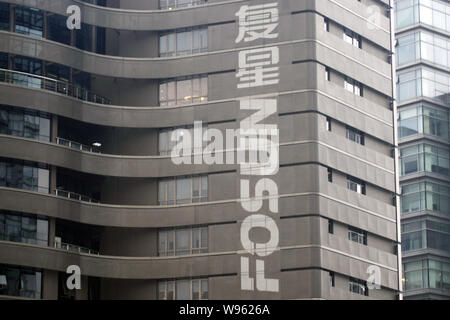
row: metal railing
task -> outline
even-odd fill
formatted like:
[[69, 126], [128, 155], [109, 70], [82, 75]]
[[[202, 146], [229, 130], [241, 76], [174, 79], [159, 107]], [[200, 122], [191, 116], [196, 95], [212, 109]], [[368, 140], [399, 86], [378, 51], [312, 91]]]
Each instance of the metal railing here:
[[[184, 0], [182, 1], [177, 0], [173, 1], [160, 1], [160, 9], [163, 10], [170, 10], [176, 8], [183, 8], [187, 7], [196, 6], [204, 4], [206, 4], [207, 0]], [[170, 3], [171, 5], [168, 4]]]
[[50, 78], [17, 71], [0, 68], [0, 82], [2, 82], [34, 88], [42, 89], [67, 95], [85, 101], [101, 104], [111, 104], [110, 100], [95, 94], [79, 86], [63, 81], [57, 80]]
[[101, 152], [98, 148], [87, 145], [80, 143], [61, 138], [58, 137], [56, 138], [57, 144], [69, 147], [77, 150], [90, 152], [97, 153], [101, 153]]
[[56, 196], [62, 197], [75, 200], [94, 203], [99, 203], [98, 201], [87, 196], [81, 195], [77, 193], [59, 189], [55, 189], [55, 192]]
[[56, 242], [55, 240], [55, 248], [62, 249], [71, 252], [83, 253], [95, 255], [100, 255], [100, 253], [98, 251], [83, 247], [71, 244], [69, 244], [61, 242]]

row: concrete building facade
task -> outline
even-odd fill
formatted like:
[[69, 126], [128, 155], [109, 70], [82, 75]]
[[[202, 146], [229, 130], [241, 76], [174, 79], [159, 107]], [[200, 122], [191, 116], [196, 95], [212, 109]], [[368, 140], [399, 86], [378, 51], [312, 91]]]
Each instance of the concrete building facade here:
[[[3, 298], [67, 299], [397, 299], [401, 290], [400, 217], [396, 205], [399, 193], [396, 164], [396, 105], [393, 101], [392, 2], [385, 0], [252, 0], [176, 0], [141, 0], [53, 1], [9, 0], [0, 2], [0, 291]], [[271, 187], [261, 176], [248, 174], [234, 161], [177, 165], [171, 157], [172, 133], [216, 132], [232, 140], [226, 130], [242, 128], [254, 109], [262, 112], [262, 126], [279, 128], [276, 169], [267, 178], [277, 191], [275, 197], [265, 194]], [[67, 290], [67, 267], [73, 265], [81, 267], [81, 290]], [[66, 25], [70, 5], [80, 7], [81, 29], [69, 30]], [[207, 152], [208, 142], [192, 143], [193, 158]], [[246, 220], [254, 215], [245, 203], [257, 204], [264, 221]], [[215, 155], [235, 153], [226, 147], [216, 149]], [[249, 187], [249, 199], [242, 197], [245, 186]], [[371, 288], [373, 276], [379, 288]], [[254, 19], [245, 20], [251, 10]]]

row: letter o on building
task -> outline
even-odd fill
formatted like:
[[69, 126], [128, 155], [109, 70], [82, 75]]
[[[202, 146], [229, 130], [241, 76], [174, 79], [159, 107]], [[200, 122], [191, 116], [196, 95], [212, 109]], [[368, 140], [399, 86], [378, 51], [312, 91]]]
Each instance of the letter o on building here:
[[[250, 254], [254, 255], [255, 254], [259, 256], [264, 257], [269, 255], [273, 253], [277, 247], [279, 242], [279, 231], [278, 227], [276, 223], [273, 219], [268, 216], [260, 214], [254, 214], [249, 216], [242, 222], [241, 229], [241, 241], [243, 248], [247, 250]], [[265, 228], [270, 232], [270, 240], [265, 243], [256, 243], [250, 240], [249, 235], [251, 229], [256, 227]]]

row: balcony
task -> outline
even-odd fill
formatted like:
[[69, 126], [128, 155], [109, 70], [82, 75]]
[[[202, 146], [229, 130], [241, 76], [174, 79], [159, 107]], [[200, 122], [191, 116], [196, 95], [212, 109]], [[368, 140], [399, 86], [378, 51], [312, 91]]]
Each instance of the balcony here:
[[61, 238], [57, 237], [55, 237], [54, 246], [55, 248], [65, 250], [71, 252], [88, 254], [95, 255], [101, 255], [98, 251], [83, 247], [75, 245], [62, 242], [61, 243]]
[[57, 137], [56, 139], [58, 145], [66, 146], [73, 149], [81, 151], [96, 153], [101, 153], [101, 151], [96, 146], [92, 146], [92, 147], [85, 144], [80, 143]]
[[84, 195], [81, 195], [77, 193], [64, 190], [60, 189], [55, 189], [55, 194], [56, 196], [70, 199], [75, 200], [86, 202], [96, 203], [100, 203], [98, 201], [94, 199]]
[[5, 69], [0, 69], [0, 82], [23, 86], [33, 88], [41, 89], [69, 96], [81, 100], [101, 104], [111, 105], [111, 101], [110, 100], [95, 94], [85, 89], [70, 83], [46, 77], [31, 74], [22, 72]]

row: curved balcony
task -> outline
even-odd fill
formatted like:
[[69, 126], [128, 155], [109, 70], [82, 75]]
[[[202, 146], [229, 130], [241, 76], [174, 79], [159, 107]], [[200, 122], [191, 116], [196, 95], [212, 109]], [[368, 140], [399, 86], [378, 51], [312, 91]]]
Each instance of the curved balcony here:
[[[251, 4], [249, 0], [214, 1], [203, 5], [169, 10], [135, 10], [111, 8], [93, 5], [77, 0], [42, 1], [28, 0], [5, 0], [5, 2], [25, 6], [32, 7], [66, 16], [66, 10], [71, 5], [79, 5], [83, 11], [82, 21], [87, 24], [120, 30], [145, 31], [167, 30], [192, 26], [193, 22], [197, 25], [201, 25], [230, 22], [235, 22], [235, 14], [242, 5]], [[319, 14], [326, 16], [351, 29], [356, 30], [361, 29], [361, 25], [369, 26], [363, 29], [361, 35], [374, 42], [380, 44], [386, 48], [390, 49], [389, 26], [389, 20], [385, 15], [380, 15], [378, 25], [374, 25], [371, 13], [367, 6], [359, 2], [351, 0], [313, 1], [283, 0], [281, 4], [280, 15], [289, 15], [293, 12], [308, 11], [316, 10]], [[379, 0], [388, 5], [389, 0]]]
[[[198, 203], [167, 206], [159, 206], [151, 205], [143, 206], [102, 204], [75, 200], [50, 194], [44, 194], [25, 190], [0, 187], [0, 209], [11, 211], [43, 215], [86, 224], [110, 227], [139, 228], [156, 228], [179, 227], [189, 225], [205, 225], [237, 221], [247, 214], [241, 205], [241, 200], [235, 198]], [[381, 201], [367, 197], [362, 197], [357, 194], [342, 187], [331, 184], [325, 193], [311, 191], [303, 192], [295, 192], [280, 195], [279, 206], [284, 218], [298, 215], [303, 212], [319, 215], [357, 227], [395, 241], [396, 237], [396, 220], [395, 207]], [[235, 191], [236, 187], [228, 187]]]
[[90, 197], [73, 192], [60, 189], [56, 189], [55, 188], [54, 193], [56, 196], [74, 200], [93, 203], [98, 203], [98, 201], [97, 200]]
[[[210, 48], [209, 52], [182, 56], [141, 58], [119, 57], [95, 54], [45, 39], [39, 39], [23, 35], [0, 31], [0, 50], [6, 52], [44, 60], [71, 67], [91, 74], [128, 79], [165, 79], [189, 75], [213, 73], [218, 72], [232, 72], [238, 68], [236, 55], [243, 49], [251, 47], [236, 48], [233, 42], [228, 41], [224, 43], [217, 44], [217, 48]], [[296, 38], [289, 34], [286, 39], [280, 39], [276, 44], [290, 49], [295, 53], [291, 56], [280, 56], [280, 63], [286, 69], [285, 73], [290, 73], [289, 66], [298, 62], [315, 60], [351, 77], [356, 80], [380, 92], [388, 93], [392, 90], [390, 80], [390, 66], [381, 60], [344, 46], [345, 50], [337, 50], [330, 45], [317, 39], [311, 39], [310, 32], [305, 32]], [[315, 15], [310, 15], [308, 20], [313, 19]], [[303, 27], [298, 21], [296, 27]]]
[[97, 255], [101, 255], [98, 251], [88, 248], [62, 242], [59, 242], [55, 241], [54, 246], [54, 248], [59, 249], [65, 250], [68, 252], [78, 253], [82, 254]]
[[4, 69], [0, 69], [0, 82], [22, 86], [30, 88], [46, 90], [78, 99], [89, 102], [101, 104], [111, 104], [111, 101], [105, 98], [95, 94], [79, 86], [67, 82], [28, 73]]
[[[179, 166], [173, 162], [171, 156], [124, 156], [110, 155], [88, 152], [82, 152], [52, 143], [44, 142], [31, 139], [4, 135], [0, 135], [0, 150], [2, 155], [9, 158], [34, 161], [92, 174], [117, 177], [154, 178], [207, 173], [218, 173], [237, 169], [237, 164], [214, 164], [210, 165], [204, 164], [192, 166], [187, 165]], [[355, 146], [345, 139], [332, 139], [330, 144], [324, 143], [316, 139], [281, 142], [280, 147], [280, 165], [287, 166], [305, 163], [318, 162], [332, 168], [346, 167], [348, 173], [362, 180], [371, 182], [387, 190], [393, 191], [394, 171], [394, 160], [387, 156], [359, 146], [355, 153]]]
[[[186, 256], [164, 257], [118, 257], [69, 252], [65, 250], [20, 243], [0, 241], [0, 253], [5, 263], [52, 270], [64, 272], [69, 265], [79, 265], [84, 275], [106, 278], [123, 279], [145, 279], [154, 280], [172, 278], [200, 277], [207, 274], [216, 276], [225, 275], [232, 275], [237, 276], [240, 266], [239, 251], [221, 252]], [[382, 274], [382, 286], [397, 289], [396, 260], [394, 255], [387, 256], [379, 262], [379, 258], [374, 261], [343, 251], [320, 245], [308, 244], [282, 247], [277, 249], [276, 254], [280, 256], [281, 269], [290, 270], [320, 267], [324, 265], [326, 269], [362, 278], [367, 275], [366, 271], [368, 266], [374, 264], [380, 267]], [[336, 261], [342, 261], [337, 266]], [[298, 256], [305, 257], [299, 260]], [[16, 253], [20, 251], [20, 256]]]
[[[175, 127], [193, 123], [200, 115], [209, 122], [235, 121], [239, 113], [239, 100], [235, 98], [210, 100], [208, 102], [182, 105], [171, 107], [141, 107], [102, 105], [76, 99], [66, 95], [61, 95], [55, 92], [40, 90], [8, 84], [0, 83], [0, 104], [21, 107], [54, 114], [83, 122], [106, 126], [128, 128], [160, 128]], [[392, 120], [392, 111], [382, 107], [362, 97], [356, 97], [351, 94], [342, 95], [343, 88], [329, 82], [323, 84], [319, 84], [318, 88], [302, 89], [294, 91], [280, 91], [279, 96], [279, 109], [281, 114], [303, 111], [317, 111], [330, 116], [334, 119], [346, 123], [379, 139], [392, 143], [393, 139], [391, 120]], [[365, 122], [357, 121], [361, 115], [367, 116]]]

